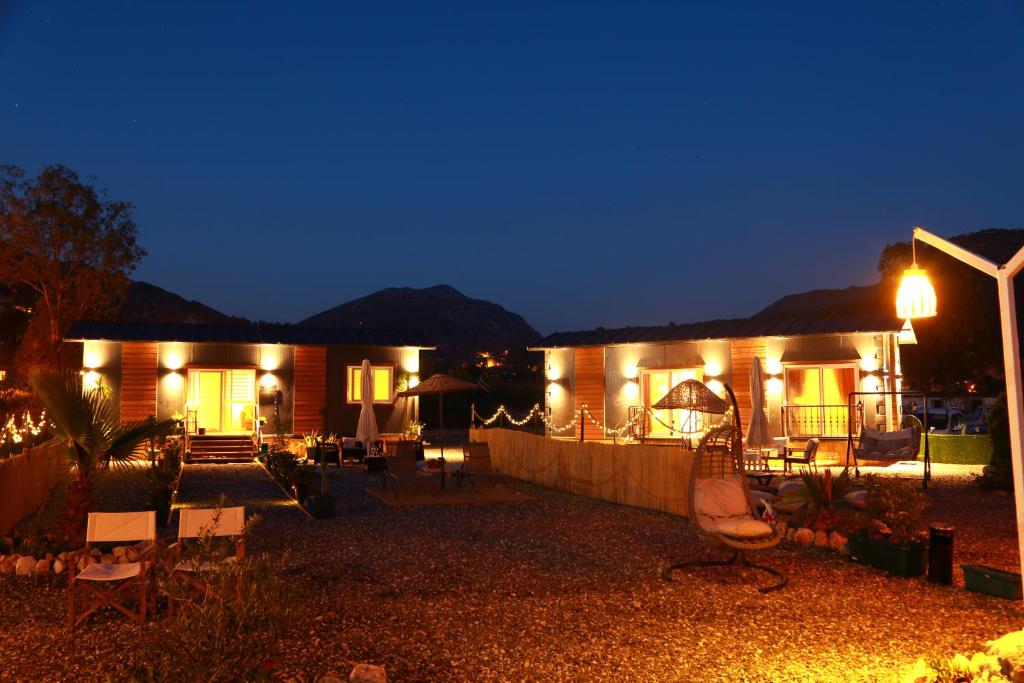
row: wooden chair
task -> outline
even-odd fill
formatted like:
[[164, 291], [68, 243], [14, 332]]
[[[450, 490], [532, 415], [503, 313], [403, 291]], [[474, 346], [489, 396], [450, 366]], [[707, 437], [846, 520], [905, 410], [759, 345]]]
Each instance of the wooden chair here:
[[711, 429], [700, 442], [690, 472], [688, 487], [689, 518], [702, 541], [713, 547], [729, 551], [730, 555], [726, 560], [692, 561], [670, 565], [661, 572], [664, 580], [671, 581], [673, 570], [695, 567], [740, 565], [763, 571], [777, 578], [776, 584], [758, 589], [762, 593], [780, 589], [786, 585], [787, 578], [777, 570], [751, 562], [747, 558], [748, 552], [772, 548], [779, 544], [781, 536], [777, 530], [758, 517], [755, 503], [751, 499], [747, 478], [744, 471], [741, 436], [735, 426], [725, 425]]
[[478, 483], [485, 483], [491, 486], [500, 481], [507, 479], [507, 475], [494, 470], [487, 442], [469, 442], [463, 446], [463, 462], [462, 467], [454, 472], [454, 477], [460, 486], [466, 481], [475, 490]]
[[803, 450], [790, 449], [784, 458], [784, 471], [787, 472], [791, 471], [791, 465], [796, 464], [800, 464], [809, 465], [815, 462], [817, 450], [821, 441], [817, 438], [813, 438], [808, 440]]
[[[156, 511], [113, 513], [88, 513], [86, 544], [82, 550], [68, 556], [69, 598], [68, 625], [71, 630], [92, 613], [105, 606], [113, 607], [138, 623], [145, 622], [148, 602], [151, 596], [147, 596], [150, 571], [153, 565], [156, 545]], [[114, 564], [96, 562], [90, 554], [93, 543], [133, 542], [148, 541], [137, 562]], [[131, 609], [125, 603], [137, 587], [138, 610]], [[81, 553], [90, 563], [79, 571], [77, 565]], [[100, 588], [105, 585], [111, 588]]]
[[[245, 508], [240, 506], [216, 509], [180, 508], [179, 514], [178, 541], [168, 548], [168, 562], [171, 578], [179, 583], [190, 596], [206, 597], [212, 595], [219, 598], [209, 580], [210, 573], [218, 570], [224, 562], [236, 562], [245, 557], [245, 540], [243, 534], [245, 523]], [[219, 562], [184, 558], [184, 544], [190, 539], [198, 539], [207, 535], [218, 537], [235, 537], [235, 552]], [[168, 601], [168, 612], [173, 618], [175, 603], [184, 599], [171, 597]], [[242, 588], [240, 584], [235, 591], [239, 595]]]

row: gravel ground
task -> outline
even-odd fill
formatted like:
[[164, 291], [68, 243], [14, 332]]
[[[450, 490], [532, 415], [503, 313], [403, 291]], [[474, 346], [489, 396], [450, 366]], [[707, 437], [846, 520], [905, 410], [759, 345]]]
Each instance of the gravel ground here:
[[[299, 626], [275, 653], [282, 676], [315, 668], [345, 673], [354, 661], [385, 664], [391, 681], [617, 680], [744, 681], [890, 680], [917, 659], [978, 650], [984, 641], [1024, 626], [1024, 613], [1018, 604], [920, 581], [897, 579], [825, 551], [785, 546], [758, 555], [758, 559], [789, 574], [789, 587], [768, 595], [757, 594], [754, 585], [767, 579], [748, 570], [708, 569], [677, 573], [673, 584], [660, 581], [659, 569], [669, 561], [714, 555], [698, 542], [684, 519], [565, 494], [526, 484], [515, 485], [540, 501], [530, 503], [390, 509], [362, 491], [363, 475], [355, 469], [331, 470], [331, 490], [343, 500], [337, 519], [314, 522], [288, 501], [260, 467], [253, 465], [188, 465], [179, 503], [206, 504], [226, 492], [229, 504], [244, 504], [264, 517], [248, 546], [251, 553], [291, 551], [294, 576], [304, 589], [310, 621]], [[67, 580], [0, 577], [0, 680], [67, 680], [107, 672], [113, 680], [141, 630], [114, 616], [98, 616], [68, 638], [63, 624]], [[931, 514], [957, 525], [957, 560], [1012, 567], [1016, 561], [1012, 498], [969, 490], [962, 473], [937, 473], [930, 490], [935, 503]]]

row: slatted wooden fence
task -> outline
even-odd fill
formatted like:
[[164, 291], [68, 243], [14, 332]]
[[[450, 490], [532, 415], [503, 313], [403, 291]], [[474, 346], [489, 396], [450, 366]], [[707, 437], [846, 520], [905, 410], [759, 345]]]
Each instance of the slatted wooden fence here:
[[684, 516], [688, 515], [687, 486], [689, 472], [695, 453], [678, 447], [647, 444], [614, 445], [608, 443], [554, 439], [522, 432], [497, 428], [469, 430], [471, 440], [488, 442], [494, 466], [504, 473], [552, 488], [619, 503], [668, 512]]
[[32, 449], [28, 449], [19, 454], [0, 461], [0, 536], [7, 534], [22, 520], [35, 512], [45, 503], [53, 489], [68, 473], [67, 463], [59, 445], [49, 444]]

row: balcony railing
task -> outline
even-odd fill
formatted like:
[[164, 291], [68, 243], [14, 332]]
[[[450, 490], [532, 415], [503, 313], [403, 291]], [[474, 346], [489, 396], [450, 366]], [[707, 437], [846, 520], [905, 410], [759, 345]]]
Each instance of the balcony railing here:
[[800, 405], [786, 404], [781, 407], [781, 413], [784, 435], [791, 438], [836, 437], [846, 437], [848, 433], [859, 434], [863, 419], [863, 407], [860, 403], [851, 405]]

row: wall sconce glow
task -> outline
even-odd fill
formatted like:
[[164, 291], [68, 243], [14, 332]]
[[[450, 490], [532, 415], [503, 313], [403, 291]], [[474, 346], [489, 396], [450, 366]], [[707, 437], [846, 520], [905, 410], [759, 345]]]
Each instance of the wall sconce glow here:
[[875, 373], [878, 369], [878, 360], [873, 356], [864, 356], [860, 362], [860, 368], [862, 372], [869, 373]]
[[717, 395], [724, 396], [725, 392], [725, 388], [722, 382], [716, 379], [712, 379], [705, 383], [709, 389]]
[[906, 345], [913, 345], [917, 344], [916, 334], [913, 328], [911, 320], [907, 318], [897, 337], [899, 344]]
[[629, 363], [624, 367], [623, 372], [623, 376], [627, 379], [634, 380], [639, 377], [639, 370], [638, 366], [634, 363]]
[[100, 367], [101, 363], [100, 354], [94, 350], [85, 350], [83, 358], [83, 364], [85, 368], [94, 369]]
[[101, 375], [94, 370], [88, 370], [83, 376], [83, 388], [90, 391], [98, 389], [100, 385]]
[[260, 384], [262, 388], [267, 389], [274, 389], [277, 385], [277, 379], [272, 373], [268, 372], [261, 376], [260, 380]]
[[548, 380], [552, 382], [559, 380], [561, 377], [561, 368], [554, 364], [550, 363], [546, 366], [545, 375]]
[[639, 398], [639, 383], [634, 380], [630, 381], [627, 381], [623, 387], [623, 393], [625, 400], [631, 403], [635, 401]]
[[768, 379], [766, 386], [769, 392], [774, 395], [778, 395], [782, 393], [783, 383], [781, 379], [777, 377], [773, 377]]
[[918, 267], [915, 260], [913, 266], [905, 270], [897, 292], [896, 303], [897, 314], [899, 318], [907, 320], [911, 319], [932, 317], [937, 314], [937, 301], [935, 291], [924, 269]]
[[172, 371], [180, 369], [183, 365], [183, 362], [181, 354], [177, 352], [169, 352], [164, 359], [164, 367]]
[[416, 387], [420, 382], [420, 377], [416, 374], [409, 375], [407, 384], [409, 389]]
[[275, 371], [280, 367], [280, 353], [278, 349], [271, 347], [262, 347], [260, 354], [260, 369], [268, 373]]
[[169, 389], [175, 390], [181, 388], [183, 384], [183, 379], [180, 373], [173, 370], [165, 376], [165, 381]]
[[765, 365], [765, 370], [768, 375], [781, 375], [783, 372], [783, 366], [780, 359], [774, 358], [767, 358]]
[[[414, 375], [418, 374], [420, 370], [420, 362], [418, 350], [414, 350], [406, 356], [403, 362], [403, 368], [405, 372]], [[414, 385], [410, 377], [410, 387], [416, 386]]]
[[548, 396], [550, 397], [551, 401], [557, 401], [562, 399], [563, 394], [563, 390], [560, 384], [556, 382], [552, 382], [548, 384], [547, 389]]
[[862, 379], [862, 391], [869, 392], [874, 392], [878, 391], [879, 385], [879, 378], [873, 374], [867, 374]]
[[722, 374], [721, 364], [715, 361], [707, 361], [704, 366], [704, 373], [705, 377], [716, 378]]

